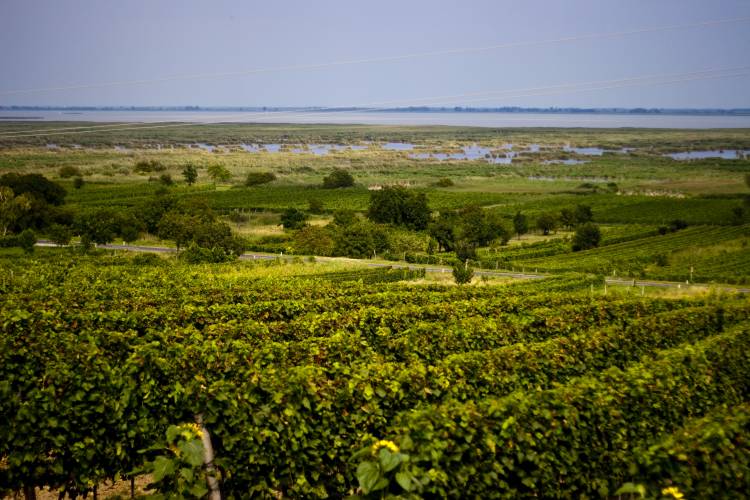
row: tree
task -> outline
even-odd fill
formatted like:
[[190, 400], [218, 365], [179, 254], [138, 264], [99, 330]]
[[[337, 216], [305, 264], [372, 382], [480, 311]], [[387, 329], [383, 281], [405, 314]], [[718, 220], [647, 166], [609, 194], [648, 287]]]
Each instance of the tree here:
[[540, 215], [537, 219], [536, 224], [538, 228], [542, 231], [544, 235], [549, 235], [550, 232], [555, 230], [557, 225], [557, 219], [554, 214], [549, 213], [545, 213]]
[[598, 226], [590, 222], [578, 226], [577, 228], [572, 241], [572, 251], [579, 251], [598, 247], [601, 239], [601, 232]]
[[50, 240], [54, 243], [61, 246], [65, 246], [69, 244], [72, 237], [72, 233], [71, 229], [67, 226], [59, 224], [52, 224], [47, 230], [47, 235]]
[[559, 221], [562, 226], [566, 228], [572, 228], [576, 223], [575, 213], [573, 209], [567, 208], [563, 208], [560, 212]]
[[526, 216], [519, 211], [514, 215], [513, 222], [514, 230], [520, 240], [522, 235], [528, 233], [528, 224]]
[[175, 211], [170, 211], [162, 216], [158, 222], [156, 234], [159, 238], [174, 241], [178, 249], [185, 246], [193, 239], [194, 231], [197, 221], [194, 217]]
[[182, 170], [182, 174], [185, 180], [188, 185], [193, 185], [197, 180], [198, 176], [198, 172], [196, 167], [193, 164], [189, 163], [184, 166]]
[[591, 207], [587, 205], [577, 205], [574, 212], [574, 219], [576, 224], [584, 224], [593, 221], [593, 213]]
[[465, 284], [470, 283], [474, 275], [474, 271], [472, 267], [468, 265], [468, 261], [463, 262], [457, 261], [452, 267], [452, 273], [456, 284], [461, 285]]
[[308, 199], [308, 212], [315, 214], [320, 214], [324, 212], [324, 205], [321, 200], [314, 198]]
[[359, 221], [352, 224], [338, 228], [334, 235], [334, 255], [346, 256], [358, 258], [366, 258], [371, 257], [375, 254], [385, 252], [389, 247], [389, 240], [387, 232], [381, 227], [368, 221]]
[[352, 175], [344, 169], [334, 168], [330, 174], [323, 179], [323, 187], [327, 189], [342, 188], [354, 186], [354, 179]]
[[63, 187], [39, 174], [26, 174], [22, 175], [14, 173], [9, 173], [0, 177], [0, 186], [6, 186], [12, 189], [15, 195], [19, 195], [26, 194], [30, 197], [35, 197], [51, 205], [60, 205], [64, 203], [66, 192]]
[[4, 186], [0, 186], [0, 235], [5, 236], [24, 214], [28, 212], [32, 209], [32, 204], [30, 199], [24, 194], [17, 196], [11, 188]]
[[295, 252], [299, 254], [327, 256], [332, 254], [334, 246], [334, 239], [329, 228], [317, 226], [305, 226], [296, 232], [294, 236], [294, 246]]
[[742, 206], [733, 207], [731, 221], [732, 225], [742, 225], [744, 222], [746, 217], [745, 210]]
[[106, 244], [114, 240], [119, 233], [120, 225], [120, 218], [118, 213], [114, 209], [105, 208], [79, 214], [76, 223], [77, 229], [84, 243]]
[[24, 229], [18, 236], [17, 240], [19, 245], [23, 250], [26, 254], [30, 254], [34, 252], [34, 247], [37, 241], [36, 237], [33, 231], [29, 229]]
[[458, 223], [456, 215], [453, 213], [441, 213], [433, 222], [429, 224], [428, 231], [430, 235], [437, 242], [439, 250], [452, 251], [454, 248], [456, 240], [455, 230]]
[[162, 184], [166, 186], [170, 186], [174, 184], [174, 182], [170, 174], [166, 173], [162, 174], [159, 179], [161, 183]]
[[426, 229], [429, 222], [431, 212], [428, 206], [425, 194], [412, 192], [401, 186], [386, 187], [381, 190], [372, 192], [368, 209], [368, 218], [374, 222], [385, 223], [403, 226], [415, 230], [421, 230]]
[[218, 164], [215, 164], [208, 166], [207, 171], [210, 177], [216, 182], [225, 182], [231, 179], [231, 172], [222, 165]]
[[357, 216], [354, 211], [348, 210], [337, 210], [333, 215], [333, 219], [332, 224], [336, 226], [344, 227], [355, 223], [359, 220]]
[[281, 223], [284, 229], [300, 229], [306, 225], [307, 215], [302, 211], [295, 208], [289, 208], [281, 215]]
[[75, 177], [73, 181], [73, 185], [75, 189], [80, 189], [83, 187], [84, 183], [84, 179], [81, 177]]

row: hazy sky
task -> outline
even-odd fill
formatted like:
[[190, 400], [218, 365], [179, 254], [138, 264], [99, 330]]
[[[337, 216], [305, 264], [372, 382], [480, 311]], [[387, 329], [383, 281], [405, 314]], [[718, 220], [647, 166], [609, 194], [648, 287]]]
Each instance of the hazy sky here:
[[[7, 93], [13, 90], [152, 79], [177, 75], [207, 74], [400, 55], [439, 50], [541, 40], [750, 16], [750, 2], [713, 0], [514, 0], [409, 0], [366, 2], [354, 0], [245, 1], [189, 0], [0, 0], [0, 104], [107, 105], [318, 105], [322, 106], [359, 105], [391, 100], [401, 105], [420, 104], [414, 99], [488, 91], [520, 89], [750, 65], [750, 25], [748, 21], [611, 38], [552, 43], [463, 54], [441, 55], [313, 69], [277, 71], [251, 75], [28, 93]], [[509, 97], [475, 101], [460, 97], [434, 104], [490, 106], [750, 107], [750, 76], [541, 96]]]

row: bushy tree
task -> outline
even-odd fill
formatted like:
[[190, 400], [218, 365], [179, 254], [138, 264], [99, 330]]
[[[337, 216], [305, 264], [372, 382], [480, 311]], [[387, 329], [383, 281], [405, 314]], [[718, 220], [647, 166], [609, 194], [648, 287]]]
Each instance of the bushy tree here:
[[120, 227], [120, 216], [118, 212], [110, 208], [101, 208], [95, 210], [78, 214], [76, 225], [77, 230], [82, 239], [84, 246], [91, 243], [102, 244], [106, 244], [114, 240], [119, 233]]
[[461, 285], [470, 283], [474, 275], [474, 271], [472, 267], [468, 265], [468, 261], [460, 262], [455, 262], [452, 268], [452, 272], [455, 283]]
[[323, 179], [323, 187], [327, 189], [342, 188], [354, 186], [354, 177], [347, 171], [336, 167], [330, 174]]
[[315, 214], [319, 214], [323, 213], [325, 209], [324, 205], [322, 201], [316, 198], [312, 198], [308, 200], [308, 212]]
[[82, 175], [80, 170], [76, 167], [71, 165], [67, 165], [60, 168], [58, 172], [59, 177], [62, 178], [79, 177]]
[[557, 219], [554, 214], [550, 213], [543, 213], [537, 218], [536, 223], [537, 227], [542, 231], [544, 235], [549, 235], [550, 232], [555, 230], [557, 226]]
[[331, 231], [328, 227], [312, 226], [305, 226], [297, 231], [294, 236], [294, 246], [295, 252], [299, 254], [327, 256], [333, 254], [334, 244], [334, 237]]
[[334, 212], [332, 224], [336, 226], [344, 227], [355, 223], [359, 221], [356, 213], [350, 210], [338, 210]]
[[47, 237], [54, 243], [61, 246], [64, 246], [69, 244], [72, 237], [72, 232], [70, 227], [64, 225], [58, 224], [51, 224], [47, 230]]
[[347, 256], [357, 258], [366, 258], [373, 257], [374, 254], [383, 253], [389, 249], [389, 240], [387, 232], [384, 228], [368, 221], [359, 221], [352, 224], [340, 227], [334, 232], [334, 255]]
[[572, 241], [572, 251], [579, 251], [598, 247], [601, 240], [601, 232], [598, 226], [589, 222], [579, 226], [577, 228]]
[[225, 182], [231, 179], [231, 174], [227, 168], [220, 164], [213, 164], [207, 167], [208, 175], [216, 182]]
[[36, 235], [31, 229], [26, 229], [18, 235], [17, 240], [19, 245], [27, 255], [33, 253], [35, 245], [37, 241]]
[[431, 211], [427, 205], [427, 200], [424, 193], [417, 193], [400, 186], [395, 186], [372, 192], [368, 209], [368, 218], [374, 222], [398, 225], [415, 230], [421, 230], [426, 229], [430, 220]]
[[188, 185], [193, 185], [197, 180], [198, 176], [198, 172], [196, 167], [193, 164], [189, 163], [183, 167], [182, 172], [183, 177]]
[[66, 195], [66, 191], [63, 187], [56, 183], [47, 179], [43, 175], [37, 174], [23, 174], [9, 173], [0, 177], [0, 186], [10, 187], [16, 196], [24, 194], [42, 200], [48, 204], [57, 206], [63, 204]]
[[514, 230], [519, 239], [520, 239], [522, 235], [528, 233], [528, 222], [526, 216], [519, 211], [518, 211], [513, 218], [513, 222]]
[[303, 228], [306, 225], [307, 215], [302, 211], [295, 208], [287, 208], [283, 213], [281, 217], [281, 224], [284, 228], [290, 230]]
[[13, 228], [23, 215], [32, 209], [32, 204], [30, 199], [24, 194], [16, 196], [14, 192], [10, 187], [4, 186], [0, 186], [0, 235], [5, 236]]
[[593, 221], [593, 213], [591, 207], [587, 205], [582, 205], [580, 204], [575, 207], [574, 214], [575, 224], [584, 224]]

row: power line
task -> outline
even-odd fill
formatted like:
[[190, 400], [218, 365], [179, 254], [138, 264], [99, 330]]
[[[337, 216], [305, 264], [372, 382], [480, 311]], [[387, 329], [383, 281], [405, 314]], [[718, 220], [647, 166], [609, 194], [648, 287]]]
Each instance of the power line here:
[[[383, 101], [388, 104], [409, 103], [431, 101], [453, 102], [453, 99], [477, 96], [486, 96], [463, 102], [476, 102], [497, 99], [499, 94], [505, 99], [535, 96], [557, 95], [567, 93], [594, 91], [636, 86], [663, 85], [692, 81], [747, 76], [750, 72], [750, 66], [699, 71], [681, 74], [677, 73], [637, 77], [615, 80], [609, 80], [524, 89], [476, 92], [429, 98], [421, 98], [404, 101]], [[249, 116], [224, 115], [217, 121], [211, 121], [172, 123], [139, 126], [130, 124], [109, 124], [97, 126], [90, 126], [88, 130], [77, 130], [27, 133], [23, 131], [7, 132], [0, 139], [8, 139], [30, 137], [40, 137], [135, 130], [146, 130], [166, 128], [185, 127], [236, 122], [240, 120], [246, 121]], [[255, 120], [302, 117], [306, 119], [322, 116], [340, 115], [348, 113], [358, 113], [388, 110], [393, 107], [372, 108], [362, 104], [358, 109], [346, 111], [334, 111], [339, 108], [321, 108], [314, 112], [284, 112], [256, 113]], [[86, 127], [72, 127], [79, 129]], [[226, 118], [233, 119], [229, 122]]]
[[266, 73], [289, 71], [311, 70], [359, 64], [391, 62], [442, 55], [454, 55], [558, 43], [567, 43], [586, 40], [613, 38], [665, 31], [712, 26], [750, 21], [750, 16], [726, 19], [712, 20], [701, 22], [642, 28], [616, 32], [576, 35], [544, 40], [514, 42], [477, 47], [455, 48], [398, 55], [346, 60], [311, 64], [291, 65], [224, 72], [166, 76], [159, 78], [84, 84], [0, 91], [0, 95], [10, 95], [101, 88], [134, 85], [143, 85], [188, 80], [235, 77]]

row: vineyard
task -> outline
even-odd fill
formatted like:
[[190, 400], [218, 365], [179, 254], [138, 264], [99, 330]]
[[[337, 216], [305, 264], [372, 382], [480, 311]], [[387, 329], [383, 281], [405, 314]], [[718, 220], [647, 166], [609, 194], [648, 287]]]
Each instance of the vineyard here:
[[[9, 492], [36, 487], [84, 494], [105, 480], [135, 476], [173, 426], [194, 422], [199, 415], [210, 433], [222, 492], [227, 497], [340, 497], [355, 493], [364, 480], [357, 452], [378, 443], [410, 458], [394, 482], [379, 487], [426, 497], [609, 497], [628, 481], [643, 485], [653, 497], [666, 487], [677, 487], [689, 497], [741, 496], [749, 489], [747, 431], [750, 420], [750, 305], [747, 298], [715, 294], [677, 298], [604, 291], [601, 280], [584, 275], [567, 275], [530, 282], [457, 287], [423, 282], [424, 273], [395, 270], [328, 269], [325, 264], [238, 263], [190, 266], [173, 259], [143, 262], [121, 255], [81, 256], [58, 252], [30, 257], [4, 258], [0, 299], [0, 491]], [[705, 237], [722, 238], [743, 228], [722, 228]]]

